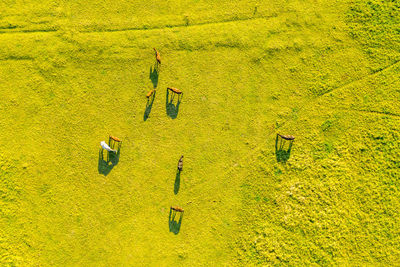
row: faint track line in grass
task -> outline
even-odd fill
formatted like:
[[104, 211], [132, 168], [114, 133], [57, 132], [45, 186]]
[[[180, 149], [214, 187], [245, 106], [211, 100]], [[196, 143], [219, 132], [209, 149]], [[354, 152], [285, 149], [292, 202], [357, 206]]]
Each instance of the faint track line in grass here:
[[[384, 71], [394, 67], [400, 63], [400, 60], [395, 61], [395, 62], [388, 65], [377, 71], [354, 80], [347, 83], [334, 88], [331, 90], [310, 100], [305, 102], [300, 108], [299, 106], [298, 113], [306, 107], [311, 105], [321, 97], [335, 90], [347, 87], [348, 86], [359, 81], [372, 77], [381, 73]], [[250, 152], [245, 155], [241, 158], [232, 166], [227, 169], [222, 175], [223, 176], [233, 171], [237, 167], [244, 161], [248, 161], [254, 156], [259, 153], [259, 152], [266, 143], [264, 142], [257, 146]], [[388, 112], [370, 111], [364, 110], [348, 109], [342, 108], [342, 110], [355, 111], [361, 112], [378, 114], [392, 116], [400, 118], [400, 114], [392, 113]], [[291, 120], [290, 119], [285, 120], [280, 126], [281, 127]], [[274, 131], [272, 131], [266, 135], [267, 140]]]
[[0, 61], [30, 61], [35, 59], [31, 57], [21, 57], [9, 56], [11, 57], [0, 58]]
[[45, 33], [56, 32], [59, 30], [55, 29], [35, 29], [37, 30], [32, 29], [31, 30], [27, 30], [9, 31], [0, 31], [0, 34], [13, 34], [30, 33]]
[[[174, 25], [167, 25], [146, 27], [144, 26], [110, 29], [104, 29], [82, 30], [78, 30], [78, 32], [83, 33], [106, 33], [134, 31], [144, 31], [157, 30], [190, 27], [208, 25], [217, 24], [221, 24], [233, 22], [239, 22], [255, 20], [260, 19], [268, 19], [277, 17], [283, 14], [296, 13], [292, 10], [287, 11], [283, 11], [278, 13], [274, 13], [270, 15], [258, 16], [251, 16], [239, 18], [231, 18], [214, 21], [207, 21], [190, 24], [183, 23]], [[43, 33], [58, 32], [59, 30], [54, 28], [46, 29], [37, 29], [15, 30], [3, 30], [2, 31], [0, 27], [0, 34], [7, 34], [30, 33]]]
[[[222, 176], [224, 176], [229, 173], [230, 173], [240, 165], [244, 161], [248, 162], [250, 159], [259, 154], [260, 150], [265, 146], [268, 144], [269, 137], [273, 135], [276, 131], [275, 127], [273, 130], [269, 131], [267, 135], [265, 136], [266, 140], [266, 141], [259, 145], [253, 148], [252, 151], [251, 151], [239, 159], [234, 165], [230, 167], [223, 173], [222, 172]], [[279, 125], [281, 126], [285, 125], [289, 120], [288, 120]]]
[[338, 109], [346, 111], [351, 111], [365, 113], [370, 113], [374, 114], [383, 115], [391, 116], [400, 118], [400, 114], [389, 112], [378, 111], [372, 110], [355, 109], [347, 108], [338, 108]]
[[348, 86], [359, 81], [372, 77], [381, 73], [391, 68], [400, 63], [400, 60], [396, 60], [396, 61], [372, 73], [366, 75], [358, 79], [353, 80], [339, 86], [331, 89], [331, 90], [328, 91], [323, 93], [323, 94], [317, 96], [316, 99], [334, 91]]
[[[165, 29], [181, 28], [188, 27], [208, 25], [217, 24], [221, 24], [233, 22], [238, 22], [255, 20], [260, 19], [269, 19], [277, 17], [280, 15], [292, 13], [296, 13], [296, 10], [285, 10], [287, 11], [275, 12], [272, 14], [263, 16], [251, 15], [246, 17], [238, 18], [239, 17], [225, 19], [214, 21], [207, 21], [190, 24], [183, 23], [174, 25], [165, 25], [161, 26], [143, 27], [145, 26], [138, 27], [134, 27], [118, 29], [108, 29], [100, 30], [102, 29], [97, 30], [79, 31], [82, 33], [110, 32], [138, 31], [156, 30]], [[312, 13], [312, 12], [301, 12], [304, 13]], [[244, 16], [246, 14], [238, 14]]]
[[[101, 32], [107, 33], [133, 31], [142, 31], [155, 30], [170, 29], [188, 27], [208, 25], [215, 24], [220, 24], [234, 22], [248, 21], [252, 20], [261, 19], [267, 19], [279, 16], [275, 13], [274, 15], [262, 16], [248, 17], [242, 18], [228, 19], [217, 21], [208, 21], [190, 24], [183, 24], [157, 26], [147, 27], [144, 26], [134, 27], [110, 29], [85, 30], [78, 31], [81, 33], [103, 33]], [[54, 29], [35, 29], [37, 30], [31, 29], [33, 30], [0, 30], [0, 34], [8, 34], [29, 33], [56, 32], [60, 30]]]
[[277, 13], [276, 15], [262, 16], [250, 17], [244, 18], [228, 19], [217, 21], [209, 22], [211, 21], [195, 23], [186, 25], [186, 24], [169, 25], [148, 27], [136, 27], [117, 29], [110, 29], [86, 31], [81, 31], [81, 33], [113, 32], [135, 31], [159, 30], [164, 29], [182, 28], [187, 27], [201, 26], [205, 25], [220, 24], [234, 22], [238, 22], [254, 20], [259, 19], [267, 19], [271, 18], [276, 17], [279, 15]]
[[378, 70], [371, 74], [372, 75], [374, 75], [384, 71], [387, 69], [388, 69], [399, 63], [400, 63], [400, 60], [396, 60], [395, 62], [386, 66], [379, 70]]
[[[158, 30], [180, 28], [198, 26], [217, 24], [221, 24], [233, 22], [238, 22], [255, 20], [260, 19], [268, 19], [272, 18], [277, 17], [282, 14], [292, 13], [295, 11], [285, 11], [283, 12], [275, 13], [270, 15], [258, 16], [252, 16], [240, 18], [231, 18], [214, 21], [207, 21], [190, 24], [183, 23], [174, 25], [168, 25], [145, 27], [146, 26], [130, 27], [126, 28], [106, 29], [81, 30], [77, 32], [84, 33], [97, 33], [108, 32], [112, 33], [115, 32], [138, 31]], [[60, 31], [57, 29], [51, 28], [53, 29], [39, 29], [15, 30], [17, 31], [11, 30], [0, 30], [0, 34], [7, 34], [30, 33], [53, 32]]]

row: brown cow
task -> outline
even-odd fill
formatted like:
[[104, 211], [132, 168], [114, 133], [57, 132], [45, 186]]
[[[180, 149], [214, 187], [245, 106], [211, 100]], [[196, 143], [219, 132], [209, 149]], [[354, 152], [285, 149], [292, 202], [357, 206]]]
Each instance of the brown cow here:
[[183, 214], [184, 211], [185, 210], [177, 206], [173, 207], [171, 205], [171, 208], [169, 209], [171, 209], [178, 212], [182, 212]]
[[178, 162], [178, 170], [181, 171], [182, 171], [183, 167], [183, 157], [185, 156], [182, 155]]
[[148, 98], [152, 96], [155, 92], [155, 89], [154, 89], [150, 91], [149, 91], [146, 96], [146, 98]]
[[118, 138], [114, 136], [111, 136], [110, 134], [109, 138], [117, 142], [121, 142], [123, 141]]
[[182, 94], [182, 91], [176, 88], [171, 87], [167, 87], [167, 89], [172, 91], [173, 92], [177, 94]]
[[160, 64], [161, 64], [161, 60], [160, 53], [154, 48], [153, 48], [155, 52], [157, 62]]
[[113, 150], [114, 148], [116, 143], [118, 143], [118, 151], [115, 152], [118, 153], [119, 153], [120, 147], [121, 149], [122, 140], [114, 136], [109, 135], [109, 145]]
[[293, 140], [296, 138], [294, 136], [290, 135], [285, 135], [277, 134], [277, 135], [286, 140]]

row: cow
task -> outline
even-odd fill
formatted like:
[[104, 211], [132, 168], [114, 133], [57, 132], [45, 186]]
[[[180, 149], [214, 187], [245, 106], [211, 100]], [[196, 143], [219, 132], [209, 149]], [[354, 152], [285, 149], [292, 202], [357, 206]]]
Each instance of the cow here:
[[109, 145], [113, 150], [115, 146], [115, 143], [118, 143], [118, 151], [121, 148], [122, 140], [114, 136], [109, 135]]
[[101, 147], [109, 152], [112, 152], [117, 153], [117, 150], [113, 149], [110, 148], [108, 144], [104, 141], [101, 141], [100, 143]]
[[285, 135], [277, 134], [277, 135], [286, 140], [293, 140], [296, 138], [294, 136], [290, 135]]
[[171, 205], [170, 209], [175, 211], [178, 212], [182, 212], [183, 214], [184, 211], [185, 210], [177, 206], [172, 207]]
[[110, 134], [109, 139], [111, 139], [117, 142], [121, 142], [123, 141], [118, 138], [114, 136], [111, 136]]
[[181, 171], [182, 171], [183, 167], [183, 157], [185, 156], [182, 155], [178, 162], [178, 170]]
[[176, 88], [172, 87], [167, 87], [167, 89], [177, 94], [182, 94], [182, 91]]
[[146, 98], [148, 98], [152, 96], [155, 92], [155, 89], [154, 89], [150, 91], [149, 91], [146, 96]]
[[161, 60], [160, 53], [154, 48], [153, 48], [155, 52], [156, 59], [159, 65], [160, 63], [161, 65]]

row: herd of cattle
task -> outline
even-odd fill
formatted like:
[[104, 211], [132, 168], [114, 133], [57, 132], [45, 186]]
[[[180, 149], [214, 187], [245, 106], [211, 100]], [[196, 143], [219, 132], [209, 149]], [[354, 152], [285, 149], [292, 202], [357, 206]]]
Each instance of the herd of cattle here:
[[[108, 145], [105, 141], [101, 141], [100, 144], [102, 150], [106, 150], [109, 153], [114, 153], [115, 155], [119, 155], [119, 151], [121, 147], [122, 140], [114, 136], [110, 135]], [[171, 216], [171, 212], [176, 212], [181, 213], [181, 218], [179, 221], [179, 227], [180, 229], [180, 224], [184, 210], [183, 208], [176, 206], [171, 206], [170, 209], [170, 218]], [[295, 139], [292, 135], [285, 135], [277, 134], [277, 138], [280, 137], [284, 140], [287, 140], [291, 142]], [[159, 52], [154, 48], [156, 60], [157, 68], [157, 72], [158, 70], [158, 65], [161, 64], [161, 57]], [[182, 91], [176, 88], [172, 87], [167, 87], [167, 91], [168, 90], [175, 94], [180, 95], [182, 94]], [[177, 168], [179, 173], [182, 171], [183, 167], [183, 154], [179, 159]], [[156, 92], [156, 88], [154, 88], [146, 94], [146, 97], [149, 98]], [[171, 229], [171, 220], [170, 222], [170, 231]], [[118, 144], [117, 149], [115, 146]], [[109, 156], [106, 158], [109, 159]]]

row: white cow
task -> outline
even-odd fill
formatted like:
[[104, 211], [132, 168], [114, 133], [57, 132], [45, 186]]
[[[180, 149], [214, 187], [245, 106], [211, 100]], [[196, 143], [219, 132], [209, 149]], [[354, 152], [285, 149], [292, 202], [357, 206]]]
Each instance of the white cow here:
[[108, 144], [104, 141], [100, 141], [102, 142], [100, 144], [102, 148], [110, 152], [118, 153], [117, 152], [117, 150], [111, 149]]

